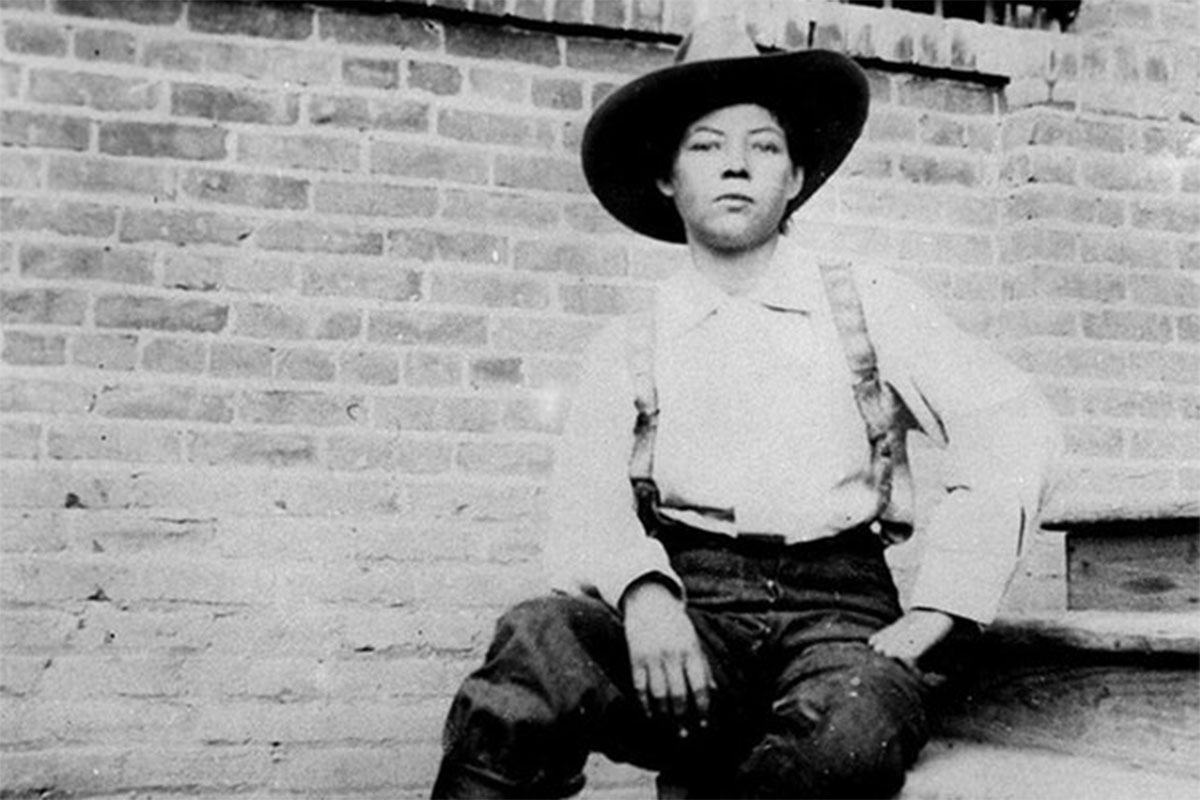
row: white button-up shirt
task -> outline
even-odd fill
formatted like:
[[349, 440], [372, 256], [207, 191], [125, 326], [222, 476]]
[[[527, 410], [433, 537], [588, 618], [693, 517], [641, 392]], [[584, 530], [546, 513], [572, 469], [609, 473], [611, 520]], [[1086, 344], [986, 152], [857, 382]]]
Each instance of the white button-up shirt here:
[[[652, 470], [666, 513], [690, 525], [720, 533], [776, 533], [795, 543], [829, 536], [868, 521], [878, 507], [865, 426], [852, 394], [852, 379], [817, 267], [781, 238], [769, 271], [749, 295], [731, 296], [690, 268], [663, 282], [657, 297], [654, 365], [660, 413]], [[858, 269], [856, 276], [882, 379], [896, 389], [926, 435], [947, 449], [942, 478], [946, 490], [927, 521], [925, 550], [911, 602], [986, 623], [993, 619], [1025, 535], [1034, 527], [1058, 441], [1058, 426], [1032, 381], [980, 342], [962, 333], [913, 285], [889, 271]], [[545, 559], [555, 588], [596, 592], [615, 606], [631, 582], [651, 572], [678, 583], [661, 545], [646, 535], [637, 518], [628, 473], [635, 415], [627, 320], [618, 320], [593, 341], [562, 439], [552, 491], [552, 525]]]

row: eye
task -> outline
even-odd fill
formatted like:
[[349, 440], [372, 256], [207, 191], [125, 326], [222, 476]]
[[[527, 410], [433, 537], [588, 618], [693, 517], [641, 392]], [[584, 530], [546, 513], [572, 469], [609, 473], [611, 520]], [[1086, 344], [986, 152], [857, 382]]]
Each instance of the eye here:
[[782, 152], [782, 144], [773, 140], [761, 140], [751, 144], [755, 149], [761, 152], [773, 154], [778, 154]]
[[686, 149], [695, 152], [705, 152], [714, 150], [719, 146], [717, 140], [705, 139], [699, 139], [689, 142]]

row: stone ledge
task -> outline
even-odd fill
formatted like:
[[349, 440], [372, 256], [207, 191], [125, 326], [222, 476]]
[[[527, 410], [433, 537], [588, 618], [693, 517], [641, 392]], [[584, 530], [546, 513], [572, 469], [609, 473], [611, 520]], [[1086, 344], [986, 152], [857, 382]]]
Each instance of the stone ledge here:
[[1104, 653], [1142, 653], [1200, 655], [1200, 612], [1065, 611], [1057, 614], [1037, 615], [1016, 615], [999, 619], [988, 629], [987, 638], [1001, 644], [1012, 644], [1027, 647], [1052, 647]]

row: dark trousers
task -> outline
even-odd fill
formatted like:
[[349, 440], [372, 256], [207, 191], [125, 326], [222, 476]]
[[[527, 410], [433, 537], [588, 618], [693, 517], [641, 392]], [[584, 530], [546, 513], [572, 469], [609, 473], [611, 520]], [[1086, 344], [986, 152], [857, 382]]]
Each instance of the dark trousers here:
[[689, 613], [718, 686], [706, 728], [689, 725], [689, 736], [680, 737], [677, 726], [643, 712], [633, 688], [621, 618], [611, 606], [589, 597], [554, 595], [524, 602], [503, 615], [483, 666], [468, 677], [454, 699], [445, 728], [444, 756], [433, 797], [568, 797], [583, 786], [582, 768], [590, 751], [661, 772], [660, 779], [695, 797], [888, 797], [898, 792], [928, 733], [925, 711], [926, 682], [918, 671], [872, 652], [865, 639], [900, 616], [896, 591], [878, 539], [862, 528], [827, 540], [792, 547], [733, 543], [710, 536], [660, 535], [685, 586]]

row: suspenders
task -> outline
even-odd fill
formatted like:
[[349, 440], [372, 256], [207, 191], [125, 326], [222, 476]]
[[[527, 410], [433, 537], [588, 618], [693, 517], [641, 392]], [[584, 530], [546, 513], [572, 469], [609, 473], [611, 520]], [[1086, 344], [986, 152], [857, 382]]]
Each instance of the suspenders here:
[[[908, 483], [908, 467], [905, 440], [907, 429], [916, 426], [910, 414], [891, 386], [880, 381], [875, 351], [868, 334], [865, 315], [851, 266], [848, 262], [827, 262], [819, 265], [827, 296], [845, 356], [853, 378], [852, 388], [859, 411], [864, 421], [871, 450], [871, 468], [873, 483], [878, 487], [879, 499], [875, 520], [880, 536], [889, 544], [903, 541], [911, 536], [911, 523], [904, 518], [910, 509], [892, 506], [893, 490], [897, 477]], [[639, 519], [649, 532], [658, 520], [659, 494], [652, 477], [654, 442], [657, 430], [659, 410], [654, 373], [654, 362], [656, 325], [652, 304], [650, 310], [637, 313], [628, 319], [627, 360], [634, 388], [636, 416], [633, 445], [629, 465], [629, 476], [637, 504]]]

